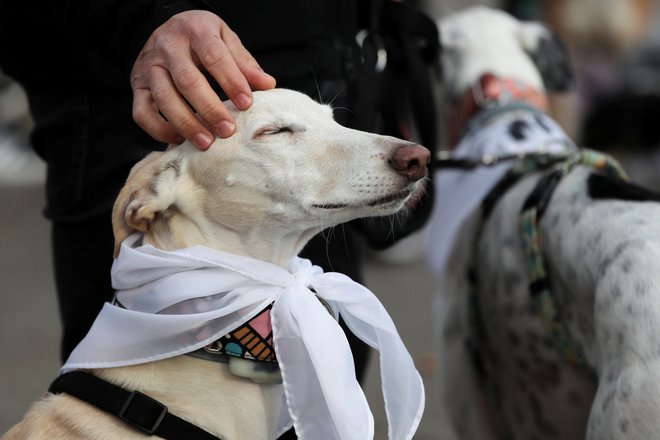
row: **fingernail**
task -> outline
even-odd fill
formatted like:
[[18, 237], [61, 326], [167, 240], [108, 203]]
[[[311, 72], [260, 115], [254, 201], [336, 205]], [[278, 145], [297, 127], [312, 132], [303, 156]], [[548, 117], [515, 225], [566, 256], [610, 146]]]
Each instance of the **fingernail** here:
[[242, 110], [249, 108], [252, 102], [251, 98], [247, 95], [242, 93], [237, 96], [236, 101], [237, 106]]
[[231, 122], [227, 121], [222, 121], [216, 128], [216, 130], [219, 134], [221, 137], [226, 138], [230, 136], [234, 133], [235, 129], [235, 125]]
[[208, 149], [213, 142], [213, 139], [208, 134], [204, 133], [199, 133], [194, 137], [193, 141], [195, 145], [199, 148], [204, 150]]

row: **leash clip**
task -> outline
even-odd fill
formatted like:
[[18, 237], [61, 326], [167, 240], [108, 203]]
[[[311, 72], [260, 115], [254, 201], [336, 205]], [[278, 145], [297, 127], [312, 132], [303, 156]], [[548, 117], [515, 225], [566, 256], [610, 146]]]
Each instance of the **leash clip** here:
[[388, 60], [388, 55], [384, 41], [380, 35], [376, 33], [372, 33], [367, 29], [362, 29], [356, 34], [355, 39], [362, 52], [362, 57], [365, 62], [370, 58], [368, 50], [373, 46], [374, 46], [375, 59], [373, 68], [376, 73], [382, 73], [386, 68]]

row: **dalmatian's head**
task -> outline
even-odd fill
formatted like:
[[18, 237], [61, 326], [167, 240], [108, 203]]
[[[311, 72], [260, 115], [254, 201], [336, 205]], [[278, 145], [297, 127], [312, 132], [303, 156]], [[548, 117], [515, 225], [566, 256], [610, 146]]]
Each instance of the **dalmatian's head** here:
[[487, 73], [523, 81], [539, 90], [562, 91], [570, 89], [573, 83], [573, 76], [568, 52], [564, 44], [555, 33], [543, 24], [536, 22], [523, 22], [502, 11], [483, 6], [476, 6], [445, 16], [438, 21], [442, 51], [441, 64], [443, 86], [449, 96], [459, 96], [482, 75]]

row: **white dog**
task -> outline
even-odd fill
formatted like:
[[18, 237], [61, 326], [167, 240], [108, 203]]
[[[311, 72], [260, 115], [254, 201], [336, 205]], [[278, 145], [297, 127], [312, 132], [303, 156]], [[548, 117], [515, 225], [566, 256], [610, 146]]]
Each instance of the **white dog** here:
[[543, 110], [546, 106], [546, 89], [563, 89], [571, 81], [563, 51], [553, 34], [540, 24], [520, 22], [500, 11], [478, 6], [440, 19], [443, 81], [448, 101], [448, 131], [458, 145], [439, 165], [455, 169], [439, 169], [435, 178], [437, 195], [429, 242], [429, 259], [440, 279], [438, 313], [441, 331], [438, 356], [442, 398], [447, 406], [459, 439], [627, 439], [644, 440], [660, 438], [660, 347], [656, 339], [660, 331], [660, 205], [658, 196], [624, 181], [616, 164], [592, 152], [580, 152]]
[[[145, 436], [138, 429], [168, 438], [274, 439], [293, 424], [300, 438], [368, 438], [373, 436], [373, 420], [355, 378], [347, 342], [335, 319], [340, 313], [358, 336], [383, 352], [383, 386], [389, 405], [392, 438], [412, 438], [420, 418], [424, 402], [422, 383], [386, 312], [369, 291], [338, 274], [326, 274], [296, 256], [309, 239], [324, 228], [359, 217], [392, 214], [420, 189], [430, 153], [424, 148], [398, 139], [346, 129], [332, 120], [332, 109], [294, 91], [279, 89], [254, 94], [254, 105], [246, 112], [233, 111], [239, 129], [230, 139], [218, 139], [208, 152], [199, 152], [189, 143], [151, 154], [135, 165], [116, 202], [113, 216], [116, 244], [113, 282], [118, 291], [114, 304], [106, 304], [86, 339], [75, 349], [49, 393], [2, 439], [139, 439]], [[246, 343], [242, 357], [236, 357], [234, 342], [243, 337], [234, 329], [249, 320], [251, 335], [267, 324], [273, 333], [256, 337]], [[117, 401], [104, 395], [99, 403], [97, 388], [120, 394]]]

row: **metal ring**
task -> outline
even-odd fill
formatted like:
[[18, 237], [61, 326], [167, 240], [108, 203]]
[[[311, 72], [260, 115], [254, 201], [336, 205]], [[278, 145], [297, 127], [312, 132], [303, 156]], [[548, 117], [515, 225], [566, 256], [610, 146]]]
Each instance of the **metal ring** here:
[[365, 41], [370, 38], [373, 42], [376, 48], [376, 61], [374, 65], [374, 70], [378, 73], [383, 72], [386, 68], [388, 59], [387, 52], [383, 39], [377, 34], [371, 34], [368, 29], [362, 29], [357, 33], [355, 38], [358, 45], [362, 50], [364, 60], [365, 46]]

